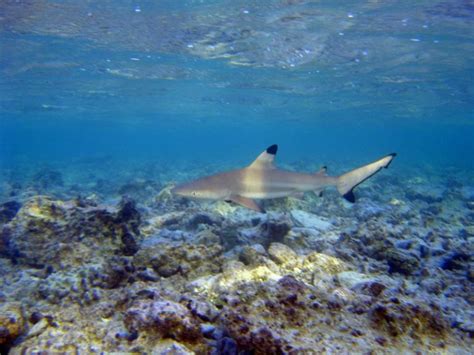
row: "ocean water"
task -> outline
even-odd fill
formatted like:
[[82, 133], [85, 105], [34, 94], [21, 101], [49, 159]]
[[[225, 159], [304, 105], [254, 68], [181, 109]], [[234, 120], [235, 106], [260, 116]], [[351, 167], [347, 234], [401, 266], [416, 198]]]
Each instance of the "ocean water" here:
[[164, 159], [168, 161], [202, 159], [206, 161], [249, 161], [271, 143], [280, 143], [282, 159], [310, 158], [315, 161], [366, 159], [393, 151], [400, 152], [400, 164], [434, 164], [440, 167], [451, 165], [472, 169], [473, 137], [473, 87], [472, 4], [468, 1], [439, 2], [421, 1], [413, 8], [413, 2], [306, 2], [264, 1], [259, 3], [226, 1], [147, 2], [55, 2], [42, 1], [29, 3], [5, 2], [2, 7], [1, 164], [14, 164], [23, 158], [47, 162], [99, 155], [109, 155], [119, 160]]
[[[2, 240], [0, 254], [7, 277], [0, 285], [0, 298], [22, 326], [16, 332], [0, 322], [7, 336], [0, 335], [0, 348], [5, 352], [67, 349], [79, 328], [90, 329], [76, 348], [78, 352], [123, 351], [161, 352], [162, 339], [174, 339], [176, 351], [206, 353], [266, 352], [257, 340], [239, 336], [234, 323], [215, 316], [189, 321], [193, 324], [209, 323], [224, 335], [208, 347], [199, 332], [190, 340], [183, 334], [163, 331], [147, 336], [148, 328], [130, 315], [145, 308], [128, 300], [107, 328], [89, 317], [103, 305], [119, 308], [112, 292], [131, 288], [130, 293], [151, 290], [179, 305], [187, 290], [173, 285], [195, 281], [201, 274], [174, 281], [156, 265], [133, 259], [150, 245], [183, 242], [192, 246], [204, 228], [219, 236], [223, 259], [247, 260], [241, 253], [256, 243], [275, 260], [280, 260], [267, 250], [273, 241], [291, 247], [301, 258], [315, 251], [346, 261], [349, 270], [376, 277], [386, 286], [386, 300], [397, 297], [416, 305], [438, 304], [434, 323], [443, 324], [443, 344], [415, 339], [441, 337], [427, 325], [411, 341], [406, 330], [388, 330], [388, 335], [368, 331], [356, 347], [358, 352], [410, 350], [410, 341], [418, 351], [472, 351], [474, 312], [472, 304], [474, 215], [474, 4], [471, 0], [367, 1], [208, 1], [204, 0], [162, 1], [0, 1], [0, 191]], [[161, 194], [174, 184], [249, 164], [269, 145], [278, 143], [277, 165], [289, 170], [313, 172], [326, 165], [330, 174], [339, 174], [393, 152], [398, 154], [391, 166], [355, 190], [360, 200], [350, 207], [332, 191], [318, 200], [308, 195], [303, 201], [283, 200], [263, 202], [269, 212], [266, 216], [218, 202], [197, 202]], [[117, 261], [103, 255], [93, 259], [67, 254], [67, 262], [51, 251], [63, 243], [80, 244], [88, 230], [54, 231], [55, 240], [34, 244], [32, 230], [19, 225], [37, 225], [38, 213], [54, 225], [68, 225], [76, 214], [54, 217], [49, 204], [63, 207], [76, 199], [95, 207], [117, 208], [124, 196], [131, 199], [141, 221], [132, 234], [138, 249], [122, 258], [159, 275], [141, 278], [129, 271], [138, 282], [120, 281], [113, 287], [91, 282], [91, 287], [103, 296], [88, 301], [64, 279], [85, 273], [84, 264], [92, 263], [101, 271]], [[283, 343], [300, 351], [352, 351], [344, 330], [338, 330], [323, 348], [281, 332]], [[374, 241], [377, 229], [385, 232], [385, 248], [393, 247], [399, 258], [343, 243], [346, 234], [366, 245], [362, 236]], [[249, 238], [251, 223], [289, 223], [288, 235]], [[35, 311], [52, 316], [41, 332], [28, 335], [35, 324], [31, 316]], [[272, 327], [269, 321], [255, 315], [260, 311], [249, 306], [249, 324]], [[227, 314], [246, 311], [226, 306], [200, 295], [201, 299]], [[80, 317], [65, 313], [64, 309], [80, 304], [91, 310]], [[308, 287], [323, 287], [281, 267], [279, 276], [290, 274]], [[185, 311], [177, 308], [169, 312], [180, 319], [168, 326], [178, 328]], [[327, 231], [311, 218], [326, 218], [333, 226]], [[35, 241], [51, 236], [41, 223]], [[268, 353], [289, 352], [269, 341]], [[395, 282], [408, 283], [402, 296], [396, 294]], [[317, 232], [294, 239], [303, 227]], [[202, 216], [196, 228], [187, 220], [196, 215]], [[178, 214], [158, 228], [153, 222]], [[203, 274], [217, 275], [227, 268], [223, 266]], [[89, 335], [99, 332], [106, 339], [101, 343]], [[351, 318], [349, 329], [366, 323]], [[229, 242], [226, 236], [230, 229], [239, 236]], [[13, 304], [21, 304], [23, 315], [16, 314]], [[63, 298], [51, 284], [68, 291]], [[108, 227], [94, 225], [98, 236]], [[39, 255], [53, 255], [51, 265]], [[361, 294], [359, 289], [346, 284], [351, 293]], [[400, 329], [408, 329], [407, 320], [400, 320]], [[55, 202], [37, 202], [38, 195]], [[340, 312], [346, 318], [347, 298]], [[66, 322], [76, 316], [82, 319], [75, 324]], [[396, 267], [396, 260], [413, 268]], [[309, 213], [303, 220], [294, 211]], [[373, 309], [367, 322], [376, 322]], [[67, 277], [59, 270], [66, 264]], [[50, 270], [42, 277], [37, 270]], [[424, 256], [422, 246], [431, 250]]]

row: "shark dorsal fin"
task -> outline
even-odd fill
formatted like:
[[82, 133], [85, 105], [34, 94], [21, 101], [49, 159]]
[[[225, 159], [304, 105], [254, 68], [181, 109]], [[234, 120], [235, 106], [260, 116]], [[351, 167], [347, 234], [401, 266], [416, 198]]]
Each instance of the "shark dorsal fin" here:
[[274, 163], [274, 159], [278, 149], [278, 145], [275, 144], [270, 146], [255, 159], [249, 166], [249, 168], [262, 169], [271, 169], [275, 168]]
[[324, 166], [320, 168], [321, 169], [314, 174], [317, 176], [327, 176], [327, 168], [328, 167]]

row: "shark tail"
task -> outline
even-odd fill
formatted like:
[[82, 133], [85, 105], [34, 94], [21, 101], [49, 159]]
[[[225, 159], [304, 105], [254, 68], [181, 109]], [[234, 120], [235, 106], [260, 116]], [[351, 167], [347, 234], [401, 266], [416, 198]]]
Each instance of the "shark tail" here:
[[353, 189], [366, 180], [375, 174], [383, 168], [387, 168], [396, 155], [396, 153], [393, 153], [371, 163], [355, 169], [337, 177], [336, 185], [339, 193], [349, 202], [354, 203], [355, 201], [355, 197], [353, 191]]

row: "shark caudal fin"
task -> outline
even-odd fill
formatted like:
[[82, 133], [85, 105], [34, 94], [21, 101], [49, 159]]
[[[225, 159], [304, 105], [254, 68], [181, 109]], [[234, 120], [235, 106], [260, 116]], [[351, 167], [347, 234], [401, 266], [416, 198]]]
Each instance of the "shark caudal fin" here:
[[354, 188], [378, 172], [381, 168], [387, 168], [396, 155], [396, 153], [392, 153], [378, 160], [366, 165], [353, 170], [338, 177], [336, 183], [337, 189], [342, 196], [349, 202], [355, 202], [355, 197], [353, 191]]

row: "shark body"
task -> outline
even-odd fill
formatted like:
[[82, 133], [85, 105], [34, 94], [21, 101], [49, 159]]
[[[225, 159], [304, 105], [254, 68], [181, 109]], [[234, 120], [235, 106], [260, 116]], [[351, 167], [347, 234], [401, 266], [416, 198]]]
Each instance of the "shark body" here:
[[278, 149], [278, 145], [272, 145], [263, 152], [248, 166], [241, 169], [220, 173], [177, 186], [171, 191], [175, 194], [187, 197], [200, 199], [223, 200], [236, 203], [259, 212], [265, 212], [254, 200], [268, 199], [291, 196], [299, 196], [305, 192], [312, 191], [319, 193], [324, 189], [331, 186], [335, 186], [341, 195], [350, 202], [355, 202], [353, 191], [355, 187], [376, 173], [383, 168], [387, 168], [396, 155], [394, 152], [380, 159], [339, 176], [327, 176], [325, 167], [315, 174], [300, 173], [279, 169], [273, 163]]

